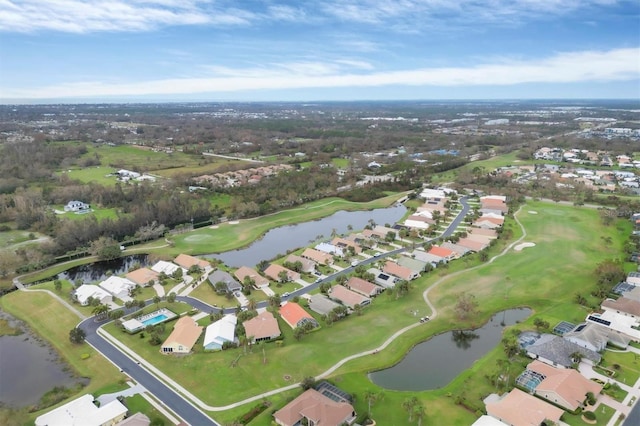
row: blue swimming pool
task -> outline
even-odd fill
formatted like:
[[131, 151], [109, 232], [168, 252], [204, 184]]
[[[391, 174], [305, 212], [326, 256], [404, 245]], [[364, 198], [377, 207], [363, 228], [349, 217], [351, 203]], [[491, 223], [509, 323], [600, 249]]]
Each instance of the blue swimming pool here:
[[164, 314], [160, 314], [158, 315], [153, 317], [145, 320], [141, 322], [146, 326], [149, 326], [157, 324], [162, 322], [169, 318], [168, 317], [168, 316]]

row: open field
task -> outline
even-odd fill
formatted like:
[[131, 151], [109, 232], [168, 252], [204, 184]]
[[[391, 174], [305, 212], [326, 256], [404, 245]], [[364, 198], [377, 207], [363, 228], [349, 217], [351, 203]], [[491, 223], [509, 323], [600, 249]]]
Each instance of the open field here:
[[93, 167], [70, 169], [61, 172], [61, 174], [66, 174], [70, 179], [79, 181], [83, 183], [89, 183], [94, 182], [106, 186], [112, 186], [116, 184], [117, 180], [116, 176], [107, 176], [117, 170], [113, 167], [103, 166], [93, 166]]

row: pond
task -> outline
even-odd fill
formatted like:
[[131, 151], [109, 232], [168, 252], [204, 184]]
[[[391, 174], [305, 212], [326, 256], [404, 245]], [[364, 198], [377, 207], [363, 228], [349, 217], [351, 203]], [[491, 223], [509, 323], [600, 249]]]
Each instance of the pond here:
[[4, 312], [0, 310], [0, 319], [8, 321], [9, 325], [22, 331], [20, 335], [0, 335], [0, 406], [6, 406], [18, 408], [36, 404], [44, 394], [57, 386], [64, 387], [73, 387], [79, 384], [87, 384], [87, 380], [76, 377], [69, 372], [65, 365], [60, 360], [53, 348], [28, 330], [27, 326]]
[[111, 275], [118, 275], [126, 273], [135, 265], [144, 266], [148, 266], [148, 256], [145, 254], [137, 254], [122, 257], [117, 259], [106, 261], [102, 261], [76, 266], [45, 280], [61, 279], [68, 280], [72, 282], [77, 282], [81, 281], [85, 284], [106, 280]]
[[504, 328], [526, 319], [532, 313], [528, 307], [503, 311], [496, 314], [482, 327], [474, 330], [454, 331], [443, 333], [417, 345], [397, 364], [390, 368], [370, 373], [369, 377], [372, 382], [386, 389], [405, 391], [420, 391], [437, 389], [447, 385], [458, 375], [472, 366], [474, 362], [483, 357], [501, 341]]
[[372, 221], [378, 225], [392, 224], [401, 219], [406, 212], [404, 205], [395, 205], [391, 207], [366, 211], [340, 211], [330, 216], [318, 220], [271, 229], [263, 237], [246, 248], [207, 256], [222, 260], [227, 265], [232, 267], [251, 266], [257, 265], [261, 260], [269, 260], [284, 254], [288, 251], [309, 245], [317, 241], [330, 239], [333, 232], [340, 234], [351, 232], [350, 228], [354, 230], [361, 230]]

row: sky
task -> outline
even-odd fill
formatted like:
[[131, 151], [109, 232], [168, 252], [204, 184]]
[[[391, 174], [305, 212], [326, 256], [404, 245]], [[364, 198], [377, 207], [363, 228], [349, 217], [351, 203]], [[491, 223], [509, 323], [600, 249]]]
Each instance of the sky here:
[[0, 0], [0, 103], [79, 102], [405, 100], [456, 99], [640, 99], [640, 0], [307, 0]]

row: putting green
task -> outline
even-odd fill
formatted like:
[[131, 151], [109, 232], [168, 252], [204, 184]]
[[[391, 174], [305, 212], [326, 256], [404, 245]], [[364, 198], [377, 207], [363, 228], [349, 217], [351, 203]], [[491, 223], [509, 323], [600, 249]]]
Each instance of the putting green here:
[[185, 242], [200, 243], [205, 242], [213, 239], [214, 237], [210, 235], [202, 234], [194, 234], [196, 235], [191, 235], [184, 238]]

